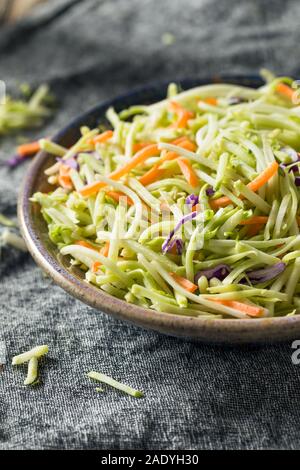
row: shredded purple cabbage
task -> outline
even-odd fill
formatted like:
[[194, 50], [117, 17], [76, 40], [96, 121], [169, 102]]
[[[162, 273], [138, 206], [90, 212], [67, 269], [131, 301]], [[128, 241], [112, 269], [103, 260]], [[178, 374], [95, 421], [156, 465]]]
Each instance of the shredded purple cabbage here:
[[273, 265], [266, 268], [255, 270], [250, 271], [246, 271], [246, 272], [247, 278], [246, 277], [241, 279], [239, 282], [243, 284], [247, 283], [247, 279], [248, 278], [251, 283], [254, 284], [262, 283], [273, 279], [283, 272], [286, 268], [286, 264], [282, 262]]
[[291, 147], [283, 147], [279, 150], [285, 153], [290, 156], [293, 162], [297, 162], [299, 160], [299, 156], [297, 152]]
[[25, 161], [25, 158], [18, 154], [15, 155], [8, 159], [5, 163], [8, 167], [13, 168], [17, 166]]
[[194, 218], [196, 217], [197, 213], [198, 212], [194, 211], [184, 216], [178, 223], [175, 227], [170, 233], [165, 241], [162, 245], [162, 252], [165, 253], [167, 252], [171, 241], [176, 231], [178, 231], [181, 227], [183, 225], [188, 221], [190, 221]]
[[204, 276], [209, 280], [213, 278], [217, 278], [221, 281], [228, 275], [230, 271], [230, 267], [228, 265], [224, 264], [220, 264], [212, 268], [203, 270], [197, 272], [195, 276], [195, 283], [197, 283], [201, 276]]
[[199, 203], [199, 198], [198, 196], [194, 194], [190, 194], [189, 197], [188, 195], [185, 201], [186, 204], [194, 206], [195, 205]]
[[[293, 165], [288, 169], [289, 174], [291, 172], [297, 173], [298, 171], [299, 173], [299, 166], [297, 165]], [[288, 164], [282, 163], [278, 166], [283, 170], [285, 170], [287, 166], [291, 165], [292, 164]]]
[[296, 176], [295, 179], [295, 184], [298, 188], [300, 185], [300, 176]]
[[215, 194], [215, 190], [211, 187], [208, 187], [206, 190], [206, 195], [209, 197], [214, 195]]
[[78, 171], [79, 167], [77, 160], [76, 161], [77, 155], [75, 155], [75, 156], [65, 160], [61, 158], [57, 157], [56, 160], [71, 168]]

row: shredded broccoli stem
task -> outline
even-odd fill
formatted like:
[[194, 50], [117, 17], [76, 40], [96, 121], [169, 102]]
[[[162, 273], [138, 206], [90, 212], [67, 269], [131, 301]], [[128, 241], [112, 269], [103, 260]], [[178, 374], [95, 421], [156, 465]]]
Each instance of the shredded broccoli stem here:
[[106, 384], [136, 398], [140, 398], [144, 396], [144, 392], [134, 389], [129, 386], [119, 382], [108, 376], [102, 373], [97, 372], [93, 371], [90, 371], [87, 375], [88, 375], [88, 377], [92, 379]]
[[36, 382], [38, 377], [38, 360], [36, 356], [34, 356], [29, 360], [28, 367], [28, 371], [27, 376], [24, 382], [24, 385], [30, 385]]
[[38, 358], [48, 353], [49, 349], [50, 348], [46, 345], [39, 345], [41, 346], [37, 346], [30, 350], [26, 352], [19, 355], [13, 357], [12, 361], [12, 365], [17, 365], [22, 364], [29, 361], [34, 357]]

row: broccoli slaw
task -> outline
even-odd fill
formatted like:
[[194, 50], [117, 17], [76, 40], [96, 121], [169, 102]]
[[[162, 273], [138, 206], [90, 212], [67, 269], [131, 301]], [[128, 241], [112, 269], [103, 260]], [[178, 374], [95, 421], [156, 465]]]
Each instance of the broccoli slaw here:
[[111, 129], [81, 127], [81, 138], [69, 149], [47, 139], [40, 140], [40, 147], [56, 157], [56, 162], [45, 171], [53, 190], [48, 193], [35, 193], [31, 201], [39, 203], [48, 227], [50, 240], [57, 245], [62, 255], [70, 255], [72, 264], [83, 270], [87, 282], [124, 301], [161, 312], [211, 319], [220, 318], [248, 319], [297, 314], [300, 303], [300, 219], [299, 202], [300, 171], [300, 109], [292, 79], [286, 77], [271, 78], [265, 85], [257, 89], [225, 83], [206, 85], [183, 91], [174, 84], [169, 85], [166, 100], [150, 105], [136, 105], [117, 113], [112, 107], [105, 113]]

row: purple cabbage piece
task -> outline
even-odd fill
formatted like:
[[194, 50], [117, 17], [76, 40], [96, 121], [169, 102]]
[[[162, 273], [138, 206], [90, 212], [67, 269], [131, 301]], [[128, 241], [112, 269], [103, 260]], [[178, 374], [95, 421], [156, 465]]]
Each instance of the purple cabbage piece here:
[[230, 267], [228, 265], [224, 264], [220, 264], [216, 266], [215, 267], [203, 270], [197, 272], [195, 276], [195, 283], [197, 283], [201, 276], [204, 276], [209, 280], [213, 278], [218, 278], [221, 282], [228, 275], [230, 271]]
[[176, 250], [178, 255], [181, 255], [183, 251], [183, 248], [184, 244], [182, 239], [173, 239], [169, 245], [167, 249], [168, 254], [170, 252], [174, 246], [176, 246]]
[[295, 162], [299, 161], [299, 156], [297, 152], [291, 147], [283, 147], [279, 150], [285, 153], [290, 156], [293, 162]]
[[[288, 170], [289, 173], [292, 172], [296, 173], [299, 172], [299, 166], [297, 165], [292, 165]], [[291, 165], [291, 163], [289, 164], [282, 163], [278, 166], [284, 171], [285, 171], [287, 166]]]
[[176, 231], [178, 231], [181, 227], [183, 225], [188, 221], [190, 221], [194, 218], [196, 217], [197, 213], [196, 211], [193, 211], [182, 218], [175, 227], [170, 233], [165, 241], [162, 246], [162, 252], [165, 253], [168, 251], [168, 248], [173, 237]]
[[208, 187], [206, 190], [206, 195], [209, 197], [214, 195], [215, 194], [215, 190], [211, 187]]
[[14, 168], [25, 161], [25, 158], [18, 154], [15, 155], [8, 159], [5, 163], [8, 167], [13, 168]]
[[296, 176], [298, 177], [295, 177], [295, 184], [298, 188], [300, 185], [300, 176]]
[[198, 196], [194, 194], [190, 194], [189, 197], [188, 195], [185, 201], [186, 204], [194, 206], [194, 205], [198, 204], [199, 200], [199, 197]]
[[78, 170], [79, 166], [77, 160], [76, 161], [77, 155], [76, 155], [73, 157], [69, 158], [65, 160], [62, 158], [57, 157], [56, 160], [71, 168], [75, 170]]
[[286, 264], [282, 262], [278, 263], [273, 265], [266, 268], [256, 270], [248, 271], [247, 270], [245, 274], [248, 276], [246, 278], [242, 278], [239, 282], [243, 284], [247, 284], [247, 279], [248, 278], [251, 283], [254, 284], [262, 283], [271, 280], [275, 278], [285, 270], [286, 266]]

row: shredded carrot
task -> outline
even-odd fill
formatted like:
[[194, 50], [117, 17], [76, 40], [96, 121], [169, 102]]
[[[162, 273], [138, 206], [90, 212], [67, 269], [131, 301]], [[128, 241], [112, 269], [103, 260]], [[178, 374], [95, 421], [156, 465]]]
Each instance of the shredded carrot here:
[[133, 146], [133, 152], [135, 153], [144, 148], [148, 146], [153, 144], [153, 142], [137, 142], [139, 143], [134, 143]]
[[216, 106], [218, 102], [216, 98], [214, 97], [206, 97], [208, 98], [201, 99], [200, 102], [204, 102], [213, 106]]
[[[167, 161], [172, 160], [180, 156], [175, 152], [164, 152], [158, 162], [147, 172], [138, 179], [145, 186], [157, 180], [162, 177], [166, 170], [159, 168], [161, 164]], [[179, 138], [172, 141], [172, 144], [184, 148], [188, 150], [195, 151], [195, 144], [190, 140], [184, 136]]]
[[94, 145], [98, 143], [103, 143], [110, 139], [113, 135], [113, 131], [111, 130], [107, 130], [87, 141], [88, 144], [92, 144]]
[[249, 237], [253, 237], [257, 235], [259, 233], [262, 228], [264, 224], [262, 224], [258, 223], [258, 224], [249, 225], [248, 227], [247, 234]]
[[216, 209], [225, 207], [231, 204], [233, 202], [226, 196], [224, 196], [217, 199], [213, 200], [210, 201], [210, 205], [212, 209]]
[[194, 113], [185, 109], [181, 105], [174, 101], [170, 101], [169, 106], [170, 110], [176, 114], [177, 114], [178, 118], [176, 122], [175, 123], [170, 126], [172, 127], [181, 128], [185, 128], [187, 125], [188, 120], [194, 117]]
[[39, 141], [34, 141], [34, 142], [22, 144], [17, 147], [17, 152], [20, 156], [24, 157], [33, 155], [40, 151], [40, 146]]
[[[149, 157], [157, 155], [160, 152], [157, 144], [152, 144], [137, 152], [127, 164], [111, 173], [108, 177], [114, 180], [117, 180], [128, 173], [134, 168], [149, 158]], [[98, 192], [102, 188], [107, 185], [106, 183], [100, 182], [96, 182], [82, 188], [79, 192], [83, 197], [89, 196]]]
[[[106, 257], [108, 256], [109, 250], [109, 245], [110, 247], [109, 241], [106, 241], [105, 245], [100, 249], [100, 254], [101, 254]], [[94, 273], [96, 273], [102, 265], [103, 264], [99, 261], [95, 261], [92, 265], [91, 271]], [[95, 248], [93, 247], [92, 247], [93, 249]]]
[[127, 201], [128, 205], [132, 206], [134, 204], [132, 200], [128, 196], [121, 192], [113, 191], [105, 191], [107, 195], [113, 199], [117, 202], [119, 202], [120, 198], [123, 197], [127, 199]]
[[[166, 161], [169, 161], [179, 157], [178, 153], [174, 151], [167, 151], [169, 152], [165, 152], [164, 154], [159, 160], [156, 164], [157, 168], [158, 167], [163, 163]], [[190, 150], [192, 145], [194, 145], [192, 142], [186, 139], [178, 144], [177, 143], [178, 146], [187, 150]]]
[[100, 251], [92, 245], [90, 243], [83, 240], [79, 240], [75, 242], [75, 244], [81, 246], [91, 249], [95, 251]]
[[92, 273], [96, 273], [99, 269], [101, 266], [101, 262], [97, 261], [96, 261], [94, 262], [93, 263], [91, 269]]
[[68, 165], [62, 164], [61, 163], [59, 170], [59, 174], [62, 176], [69, 176], [70, 171], [71, 169]]
[[250, 305], [242, 302], [231, 300], [218, 299], [214, 298], [210, 298], [209, 300], [234, 309], [247, 314], [248, 316], [255, 317], [259, 317], [263, 314], [263, 310], [261, 307], [255, 306]]
[[291, 87], [284, 83], [278, 83], [276, 87], [276, 92], [277, 92], [287, 98], [292, 101], [293, 97], [295, 92]]
[[155, 181], [161, 178], [165, 172], [165, 170], [164, 169], [160, 169], [155, 166], [152, 168], [139, 178], [139, 182], [145, 186], [146, 186]]
[[100, 252], [103, 256], [107, 257], [109, 252], [110, 242], [108, 241], [106, 241], [104, 246], [101, 248]]
[[186, 138], [185, 140], [177, 144], [178, 146], [190, 151], [195, 152], [196, 148], [196, 145], [190, 140]]
[[178, 275], [175, 273], [169, 273], [174, 280], [182, 287], [189, 292], [193, 293], [194, 291], [198, 289], [198, 286], [191, 282], [187, 279]]
[[71, 169], [67, 165], [61, 164], [59, 169], [58, 182], [60, 186], [66, 189], [72, 189], [73, 187], [72, 181], [69, 175]]
[[268, 217], [266, 216], [253, 216], [249, 218], [241, 221], [240, 224], [241, 225], [251, 225], [262, 224], [266, 224], [268, 220]]
[[265, 169], [262, 173], [246, 186], [250, 189], [255, 192], [261, 187], [268, 182], [268, 180], [276, 174], [278, 170], [279, 165], [275, 160], [270, 166]]
[[192, 211], [190, 212], [193, 212], [198, 211], [196, 212], [200, 211], [201, 207], [201, 206], [200, 204], [196, 204], [192, 206]]
[[192, 187], [196, 187], [199, 185], [199, 181], [198, 177], [194, 171], [191, 164], [189, 160], [185, 158], [179, 158], [177, 161], [181, 171], [183, 175], [187, 181]]
[[170, 142], [174, 145], [178, 145], [182, 142], [188, 139], [186, 136], [183, 136], [179, 137], [175, 139], [172, 141]]
[[[263, 172], [247, 185], [248, 188], [255, 192], [259, 189], [265, 184], [275, 175], [278, 170], [279, 164], [275, 161], [269, 166]], [[231, 204], [233, 202], [226, 196], [210, 201], [210, 206], [211, 204], [212, 209], [217, 209], [221, 207], [225, 207]], [[240, 198], [243, 199], [242, 195]]]

